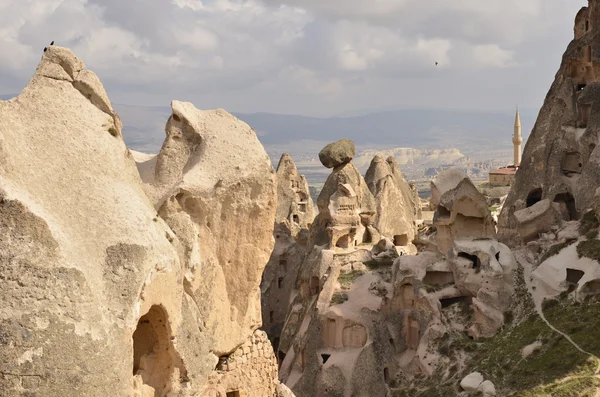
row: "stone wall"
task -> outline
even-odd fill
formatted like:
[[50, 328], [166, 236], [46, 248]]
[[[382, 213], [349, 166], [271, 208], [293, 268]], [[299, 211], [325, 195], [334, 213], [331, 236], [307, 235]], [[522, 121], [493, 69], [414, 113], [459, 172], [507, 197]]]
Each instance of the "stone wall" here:
[[272, 347], [264, 331], [257, 330], [244, 344], [228, 356], [220, 358], [216, 370], [210, 374], [208, 385], [202, 396], [207, 397], [263, 397], [276, 396], [276, 389], [279, 382], [278, 379], [277, 362]]

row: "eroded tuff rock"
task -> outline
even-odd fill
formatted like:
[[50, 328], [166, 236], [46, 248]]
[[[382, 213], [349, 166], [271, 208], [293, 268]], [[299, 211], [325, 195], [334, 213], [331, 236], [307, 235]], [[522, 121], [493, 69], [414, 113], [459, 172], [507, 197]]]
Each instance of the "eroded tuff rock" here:
[[317, 202], [319, 212], [313, 223], [311, 230], [311, 245], [327, 246], [329, 248], [340, 248], [345, 249], [349, 247], [364, 243], [373, 243], [379, 241], [380, 235], [373, 225], [373, 221], [376, 213], [376, 205], [375, 200], [359, 170], [350, 161], [334, 168], [323, 187]]
[[278, 346], [281, 332], [286, 318], [291, 295], [294, 289], [299, 269], [310, 249], [307, 245], [309, 228], [314, 218], [313, 202], [310, 196], [306, 179], [299, 173], [291, 157], [285, 153], [281, 158], [277, 171], [277, 194], [278, 207], [274, 232], [275, 246], [262, 276], [261, 289], [262, 297], [261, 301], [262, 311], [263, 329], [267, 332], [275, 350]]
[[449, 168], [438, 176], [431, 183], [432, 192], [431, 205], [435, 208], [434, 225], [437, 230], [437, 246], [441, 253], [446, 254], [453, 244], [454, 240], [461, 238], [475, 238], [496, 237], [495, 223], [491, 215], [484, 195], [478, 191], [469, 178], [462, 172], [454, 168]]
[[591, 0], [588, 7], [582, 8], [575, 19], [574, 39], [568, 46], [563, 56], [561, 64], [525, 146], [521, 164], [514, 183], [498, 220], [499, 236], [503, 241], [515, 244], [520, 242], [517, 233], [518, 225], [515, 212], [532, 206], [544, 198], [559, 204], [564, 221], [576, 220], [586, 208], [591, 207], [596, 187], [600, 184], [600, 152], [597, 148], [598, 141], [600, 94], [600, 3]]
[[348, 139], [344, 139], [339, 141], [329, 144], [323, 148], [319, 154], [319, 159], [324, 166], [328, 168], [334, 168], [349, 163], [355, 156], [356, 152], [354, 142]]
[[314, 205], [311, 197], [307, 181], [304, 176], [299, 174], [297, 169], [290, 155], [284, 152], [277, 167], [277, 204], [276, 223], [285, 223], [295, 237], [302, 229], [308, 229], [314, 220]]
[[376, 201], [376, 213], [373, 224], [380, 234], [391, 239], [396, 246], [407, 248], [412, 245], [416, 232], [415, 216], [417, 213], [415, 199], [413, 192], [408, 184], [404, 179], [394, 158], [390, 157], [385, 161], [381, 155], [376, 155], [373, 160], [365, 176], [365, 180]]
[[[260, 275], [270, 253], [276, 200], [274, 174], [267, 155], [249, 127], [224, 111], [201, 112], [189, 104], [173, 102], [173, 114], [167, 124], [167, 139], [160, 154], [141, 165], [147, 184], [143, 185], [132, 155], [120, 136], [121, 125], [97, 77], [67, 49], [53, 46], [46, 51], [32, 80], [17, 98], [0, 102], [0, 236], [0, 309], [1, 313], [0, 394], [9, 397], [30, 394], [61, 397], [76, 389], [79, 396], [194, 396], [204, 389], [221, 356], [229, 355], [250, 338], [260, 323], [259, 292]], [[246, 390], [252, 395], [254, 385], [230, 383], [225, 391]], [[271, 386], [278, 383], [270, 372]]]

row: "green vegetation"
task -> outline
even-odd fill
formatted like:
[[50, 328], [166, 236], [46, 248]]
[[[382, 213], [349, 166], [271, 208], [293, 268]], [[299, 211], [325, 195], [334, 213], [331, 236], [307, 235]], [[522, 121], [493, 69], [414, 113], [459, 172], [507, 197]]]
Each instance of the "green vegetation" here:
[[354, 270], [348, 273], [343, 273], [339, 275], [338, 280], [338, 281], [343, 289], [349, 289], [352, 284], [356, 279], [364, 274], [364, 271]]
[[392, 266], [395, 259], [396, 258], [394, 258], [388, 257], [377, 260], [372, 260], [364, 262], [363, 262], [366, 267], [370, 270], [377, 270], [383, 268], [390, 267]]
[[589, 295], [581, 302], [574, 302], [569, 299], [554, 300], [552, 305], [543, 307], [544, 314], [548, 321], [561, 331], [569, 335], [582, 349], [595, 355], [600, 357], [600, 340], [596, 334], [600, 328], [600, 301], [597, 295]]
[[585, 213], [582, 217], [579, 227], [578, 232], [579, 230], [580, 235], [585, 235], [592, 230], [595, 229], [597, 230], [600, 226], [594, 210], [592, 210]]
[[338, 305], [343, 303], [347, 301], [349, 298], [346, 292], [335, 292], [332, 297], [330, 304], [333, 306], [334, 305]]
[[562, 243], [556, 244], [549, 248], [541, 257], [538, 262], [538, 265], [542, 263], [551, 257], [557, 255], [564, 249], [576, 242], [578, 240], [571, 239]]
[[600, 240], [594, 239], [592, 240], [588, 240], [580, 242], [577, 247], [577, 252], [580, 258], [585, 257], [596, 261], [600, 261]]
[[443, 285], [435, 284], [431, 285], [427, 284], [424, 284], [422, 287], [429, 293], [431, 293], [442, 290], [444, 287]]
[[491, 206], [490, 208], [489, 206], [489, 211], [492, 212], [496, 211], [497, 210], [499, 206]]
[[118, 132], [114, 127], [110, 127], [108, 130], [109, 133], [114, 137], [118, 137]]
[[[593, 377], [599, 361], [579, 351], [564, 337], [551, 329], [536, 313], [533, 302], [525, 287], [522, 267], [516, 273], [515, 299], [510, 309], [505, 312], [505, 325], [494, 338], [471, 341], [465, 334], [455, 331], [447, 334], [439, 340], [438, 352], [450, 359], [449, 370], [441, 369], [432, 377], [418, 377], [411, 380], [402, 379], [392, 391], [392, 397], [452, 397], [458, 394], [458, 384], [463, 377], [474, 371], [478, 371], [495, 384], [498, 395], [517, 397], [561, 397], [592, 396], [591, 391], [600, 386], [600, 378]], [[600, 300], [589, 298], [579, 304], [566, 298], [562, 300], [547, 301], [544, 305], [544, 313], [552, 324], [572, 337], [585, 350], [600, 356], [600, 340], [597, 336], [597, 331], [600, 327]], [[526, 358], [522, 357], [521, 349], [537, 341], [542, 342], [542, 346]], [[460, 367], [460, 355], [467, 355], [465, 367]]]

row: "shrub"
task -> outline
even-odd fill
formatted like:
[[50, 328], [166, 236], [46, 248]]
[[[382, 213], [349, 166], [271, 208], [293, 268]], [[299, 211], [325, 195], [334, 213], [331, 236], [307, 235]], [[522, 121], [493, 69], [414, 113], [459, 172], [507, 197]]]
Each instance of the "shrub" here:
[[589, 240], [583, 241], [577, 245], [577, 252], [580, 258], [585, 257], [596, 261], [600, 261], [600, 240], [595, 239], [593, 240]]
[[334, 305], [338, 305], [348, 301], [349, 297], [348, 297], [347, 293], [343, 292], [335, 292], [332, 297], [330, 304], [333, 306]]
[[110, 127], [108, 130], [109, 133], [114, 137], [118, 137], [118, 132], [114, 127]]

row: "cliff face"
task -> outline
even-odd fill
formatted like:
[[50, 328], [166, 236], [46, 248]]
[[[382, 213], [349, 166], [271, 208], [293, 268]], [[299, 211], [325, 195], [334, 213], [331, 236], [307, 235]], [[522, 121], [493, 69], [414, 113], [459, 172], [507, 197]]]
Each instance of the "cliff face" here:
[[540, 112], [537, 121], [525, 147], [521, 165], [517, 173], [515, 183], [509, 194], [499, 219], [499, 236], [504, 241], [513, 243], [523, 241], [517, 232], [518, 224], [515, 212], [532, 206], [542, 200], [547, 199], [558, 204], [563, 219], [568, 221], [578, 219], [583, 211], [591, 205], [595, 190], [589, 187], [600, 185], [600, 152], [597, 148], [600, 121], [600, 3], [591, 0], [576, 16], [574, 32], [575, 36], [563, 56], [562, 62]]
[[[275, 175], [267, 156], [250, 127], [224, 111], [200, 111], [186, 103], [175, 102], [166, 130], [168, 136], [158, 157], [144, 156], [137, 169], [133, 154], [121, 140], [121, 125], [98, 78], [69, 50], [52, 46], [46, 51], [32, 80], [17, 98], [0, 102], [0, 308], [0, 395], [9, 397], [30, 394], [62, 397], [76, 390], [80, 396], [167, 396], [205, 395], [224, 396], [226, 392], [241, 390], [275, 393], [277, 371], [265, 366], [264, 380], [254, 384], [214, 368], [242, 345], [265, 339], [254, 331], [260, 326], [260, 278], [273, 246], [272, 232], [276, 206]], [[260, 357], [270, 358], [267, 350]]]

